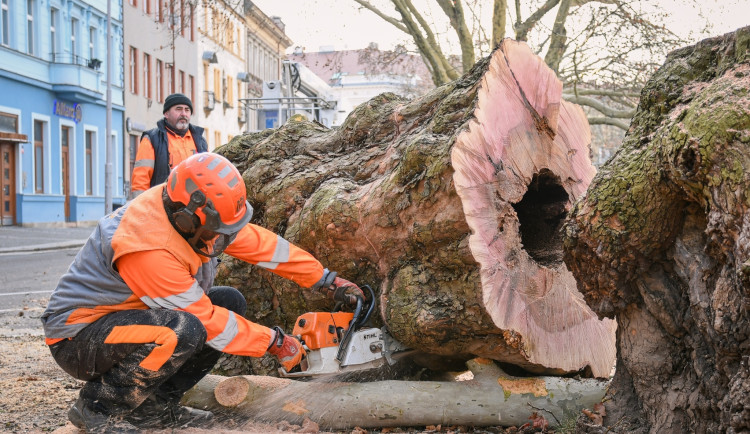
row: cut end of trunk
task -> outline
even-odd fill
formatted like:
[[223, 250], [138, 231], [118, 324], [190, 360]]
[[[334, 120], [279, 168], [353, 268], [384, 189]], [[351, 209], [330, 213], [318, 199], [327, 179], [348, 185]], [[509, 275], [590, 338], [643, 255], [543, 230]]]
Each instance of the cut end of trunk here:
[[225, 407], [234, 407], [238, 406], [246, 401], [252, 401], [257, 392], [268, 392], [283, 388], [290, 384], [290, 380], [273, 377], [257, 376], [236, 376], [224, 379], [217, 385], [214, 391], [214, 395], [217, 402]]
[[479, 264], [485, 308], [498, 328], [511, 331], [522, 339], [521, 352], [530, 363], [575, 373], [589, 366], [595, 377], [607, 377], [615, 363], [615, 323], [610, 320], [600, 321], [583, 300], [573, 277], [562, 261], [562, 224], [573, 203], [585, 192], [596, 171], [587, 156], [591, 138], [586, 117], [580, 108], [562, 100], [562, 86], [552, 70], [523, 43], [507, 40], [494, 53], [478, 94], [477, 109], [468, 129], [459, 135], [451, 153], [456, 191], [461, 199], [466, 219], [472, 231], [469, 243], [472, 254]]

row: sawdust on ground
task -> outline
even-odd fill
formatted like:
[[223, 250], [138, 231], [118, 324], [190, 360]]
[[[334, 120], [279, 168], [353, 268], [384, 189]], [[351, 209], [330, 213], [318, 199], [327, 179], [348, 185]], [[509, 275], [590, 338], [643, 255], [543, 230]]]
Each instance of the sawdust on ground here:
[[[38, 321], [39, 312], [27, 312], [14, 314], [0, 313], [0, 392], [0, 431], [18, 433], [36, 433], [53, 432], [57, 434], [78, 434], [82, 432], [67, 421], [67, 411], [76, 399], [83, 382], [70, 377], [54, 362], [44, 341]], [[255, 421], [237, 421], [229, 420], [208, 429], [185, 429], [178, 432], [186, 434], [210, 434], [259, 433], [267, 434], [290, 433], [311, 433], [334, 434], [330, 432], [320, 431], [316, 424], [312, 422], [299, 426], [286, 423], [271, 425]], [[465, 428], [436, 426], [422, 429], [408, 428], [384, 428], [380, 430], [366, 430], [358, 428], [336, 433], [355, 434], [380, 433], [467, 433], [505, 433], [502, 429], [488, 429], [474, 430]], [[148, 432], [154, 434], [169, 433], [173, 430], [153, 430]]]

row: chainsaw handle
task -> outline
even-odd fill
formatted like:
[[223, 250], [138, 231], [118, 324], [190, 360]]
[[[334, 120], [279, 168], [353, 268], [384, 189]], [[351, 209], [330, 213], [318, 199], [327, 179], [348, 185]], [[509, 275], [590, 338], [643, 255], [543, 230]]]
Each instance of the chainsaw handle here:
[[364, 294], [346, 294], [347, 287], [339, 287], [329, 293], [330, 298], [336, 301], [336, 305], [335, 310], [340, 310], [342, 305], [355, 310], [354, 315], [354, 323], [355, 329], [364, 324], [368, 321], [375, 307], [375, 296], [372, 288], [368, 285], [361, 285], [370, 293], [370, 302], [367, 306], [367, 310], [364, 316], [360, 318], [362, 306], [365, 306], [366, 300], [363, 298]]
[[355, 297], [356, 299], [356, 306], [354, 311], [353, 316], [345, 333], [339, 344], [339, 348], [337, 354], [335, 358], [340, 362], [343, 360], [344, 353], [347, 348], [352, 335], [356, 330], [359, 324], [358, 318], [361, 313], [363, 304], [363, 300], [359, 297]]

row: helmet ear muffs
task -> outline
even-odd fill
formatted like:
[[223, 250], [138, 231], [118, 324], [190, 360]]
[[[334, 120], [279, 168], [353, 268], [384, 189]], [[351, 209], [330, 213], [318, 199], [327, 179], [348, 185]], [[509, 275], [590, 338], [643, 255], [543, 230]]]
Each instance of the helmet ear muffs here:
[[200, 226], [200, 218], [194, 213], [197, 209], [205, 205], [206, 201], [206, 196], [202, 191], [197, 190], [192, 193], [188, 204], [177, 211], [173, 215], [174, 222], [177, 229], [185, 233], [191, 234], [197, 231]]

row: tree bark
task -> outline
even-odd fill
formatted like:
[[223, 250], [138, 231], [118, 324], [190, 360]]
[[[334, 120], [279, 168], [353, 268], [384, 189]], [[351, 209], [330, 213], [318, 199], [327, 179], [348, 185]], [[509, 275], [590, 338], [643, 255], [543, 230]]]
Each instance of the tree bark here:
[[576, 415], [584, 408], [591, 408], [603, 398], [607, 381], [553, 377], [513, 377], [503, 372], [493, 363], [485, 359], [476, 359], [467, 363], [473, 376], [462, 381], [382, 381], [367, 383], [354, 383], [330, 381], [307, 382], [260, 376], [238, 376], [219, 379], [209, 377], [188, 394], [182, 403], [194, 407], [229, 412], [245, 418], [272, 423], [286, 422], [301, 425], [306, 418], [316, 423], [323, 429], [343, 430], [355, 427], [373, 428], [440, 425], [499, 426], [519, 426], [529, 421], [529, 416], [535, 412], [541, 414], [554, 426]]
[[[332, 130], [311, 122], [290, 122], [271, 133], [244, 135], [218, 150], [235, 163], [243, 175], [255, 213], [253, 221], [276, 232], [314, 254], [328, 268], [359, 284], [371, 284], [380, 303], [377, 321], [385, 324], [398, 341], [435, 359], [464, 361], [477, 356], [512, 364], [534, 373], [561, 374], [585, 370], [597, 377], [608, 377], [614, 364], [614, 320], [599, 320], [585, 303], [562, 259], [560, 227], [573, 202], [583, 195], [595, 171], [588, 158], [589, 128], [581, 108], [561, 99], [562, 85], [551, 70], [523, 43], [505, 40], [491, 56], [479, 62], [466, 76], [410, 102], [385, 93], [358, 107], [339, 129]], [[219, 269], [219, 281], [240, 288], [249, 299], [249, 319], [290, 329], [298, 314], [332, 308], [324, 296], [300, 291], [294, 284], [228, 258]]]
[[721, 37], [710, 39], [672, 53], [642, 91], [640, 104], [620, 151], [598, 173], [587, 193], [566, 219], [565, 260], [579, 283], [588, 304], [600, 315], [618, 319], [618, 363], [606, 405], [605, 427], [591, 428], [588, 432], [601, 432], [608, 427], [630, 432], [676, 433], [689, 432], [747, 432], [750, 428], [750, 372], [748, 366], [750, 334], [750, 196], [747, 189], [750, 184], [750, 65], [750, 26]]

